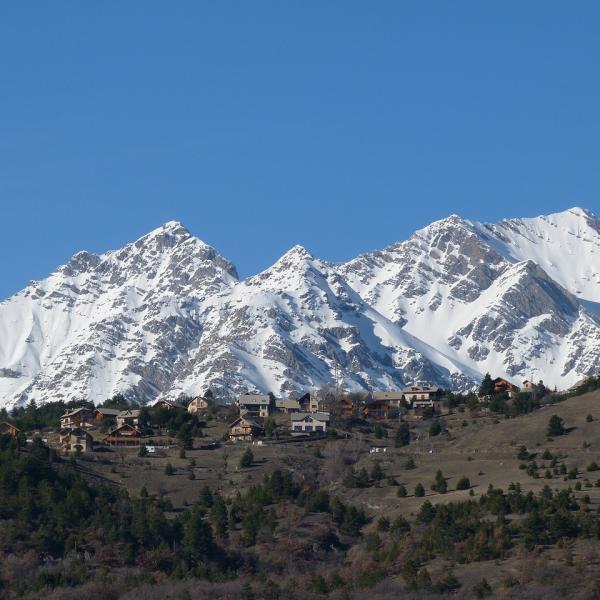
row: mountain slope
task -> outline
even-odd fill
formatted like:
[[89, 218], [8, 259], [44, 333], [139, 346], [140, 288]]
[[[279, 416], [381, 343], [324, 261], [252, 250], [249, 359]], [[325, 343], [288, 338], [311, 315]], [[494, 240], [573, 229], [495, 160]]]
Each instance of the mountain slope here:
[[327, 264], [312, 257], [304, 248], [296, 246], [269, 269], [242, 282], [205, 305], [205, 327], [198, 352], [190, 364], [190, 368], [175, 384], [175, 391], [190, 394], [198, 393], [215, 381], [229, 393], [247, 386], [249, 381], [258, 389], [297, 392], [327, 383], [334, 384], [336, 365], [346, 389], [396, 388], [408, 380], [434, 380], [446, 386], [469, 385], [477, 374], [417, 340], [365, 303], [337, 272]]
[[455, 215], [429, 225], [406, 240], [381, 251], [364, 254], [342, 265], [321, 261], [297, 245], [266, 271], [240, 282], [233, 264], [188, 232], [181, 224], [172, 221], [121, 249], [100, 255], [81, 252], [43, 281], [30, 283], [23, 291], [0, 304], [0, 404], [82, 398], [99, 402], [120, 391], [135, 401], [146, 402], [160, 397], [200, 393], [210, 386], [229, 396], [246, 389], [290, 394], [335, 382], [335, 373], [347, 389], [390, 389], [421, 380], [461, 390], [473, 386], [486, 371], [514, 379], [539, 379], [562, 388], [600, 369], [600, 323], [594, 314], [600, 295], [600, 224], [590, 212], [577, 208], [553, 215], [488, 224], [467, 221]]
[[197, 317], [198, 306], [206, 297], [232, 286], [238, 280], [235, 268], [211, 248], [192, 236], [179, 223], [171, 222], [119, 250], [98, 256], [84, 252], [79, 253], [44, 281], [31, 283], [21, 292], [0, 305], [0, 363], [5, 376], [0, 378], [0, 395], [4, 401], [87, 398], [98, 403], [118, 391], [126, 391], [132, 399], [142, 401], [169, 387], [174, 373], [184, 367], [189, 349], [196, 346], [203, 326]]
[[[339, 271], [365, 300], [416, 337], [437, 348], [445, 348], [450, 356], [480, 373], [490, 372], [512, 378], [544, 379], [548, 384], [564, 387], [599, 369], [600, 325], [592, 313], [586, 310], [592, 303], [577, 299], [574, 294], [584, 287], [579, 280], [587, 282], [588, 300], [600, 299], [600, 287], [596, 293], [589, 281], [589, 275], [600, 270], [600, 263], [593, 250], [600, 241], [598, 222], [588, 211], [572, 209], [564, 213], [531, 219], [504, 221], [498, 226], [470, 222], [454, 215], [418, 231], [408, 240], [381, 251], [366, 254], [338, 267]], [[562, 282], [571, 283], [573, 294], [549, 276], [538, 263], [556, 265]], [[570, 261], [560, 257], [567, 250], [584, 262], [569, 271]], [[543, 255], [544, 243], [549, 245], [548, 260]]]

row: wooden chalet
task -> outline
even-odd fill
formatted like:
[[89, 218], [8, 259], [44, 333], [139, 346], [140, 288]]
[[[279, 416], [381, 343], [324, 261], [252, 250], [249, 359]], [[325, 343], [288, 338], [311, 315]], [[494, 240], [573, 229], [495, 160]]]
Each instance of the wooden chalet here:
[[519, 392], [519, 387], [513, 384], [509, 381], [505, 379], [498, 377], [493, 380], [494, 390], [494, 394], [498, 394], [506, 392], [510, 398], [515, 393]]
[[139, 421], [140, 409], [127, 409], [129, 410], [120, 411], [116, 418], [116, 423], [118, 427], [125, 424], [129, 424], [134, 426], [138, 425]]
[[367, 418], [371, 418], [379, 420], [384, 420], [388, 419], [390, 405], [388, 399], [373, 399], [366, 404], [362, 409], [363, 415]]
[[205, 398], [201, 396], [197, 396], [188, 402], [187, 409], [188, 413], [196, 415], [196, 414], [201, 413], [207, 410], [210, 406], [209, 401]]
[[262, 434], [263, 430], [262, 426], [260, 424], [253, 420], [244, 416], [240, 416], [229, 425], [229, 438], [232, 442], [247, 441], [251, 441]]
[[312, 393], [305, 393], [298, 401], [299, 405], [302, 412], [318, 412], [320, 407], [319, 401], [316, 395]]
[[87, 423], [93, 422], [95, 411], [85, 407], [80, 407], [75, 409], [67, 411], [60, 417], [60, 424], [61, 428], [72, 427], [80, 427]]
[[237, 398], [237, 404], [240, 410], [240, 415], [245, 415], [249, 417], [259, 417], [263, 419], [271, 414], [271, 397], [266, 394], [243, 394]]
[[288, 414], [294, 412], [299, 412], [301, 409], [300, 404], [298, 400], [288, 399], [277, 399], [275, 402], [275, 407], [277, 411]]
[[111, 429], [104, 440], [111, 446], [139, 446], [142, 438], [140, 430], [136, 427], [128, 423], [124, 423], [124, 424]]
[[17, 437], [17, 435], [22, 431], [12, 424], [6, 421], [0, 423], [0, 435], [9, 435], [13, 437]]
[[116, 418], [122, 411], [118, 409], [99, 407], [94, 411], [93, 418], [93, 422], [100, 422], [104, 420], [110, 420], [116, 422]]
[[387, 401], [390, 408], [393, 407], [397, 409], [401, 408], [401, 404], [404, 399], [404, 395], [402, 391], [378, 391], [372, 393], [372, 400]]
[[80, 453], [92, 451], [94, 442], [92, 436], [85, 430], [79, 427], [73, 428], [65, 428], [60, 430], [59, 437], [61, 448], [64, 453]]
[[342, 416], [352, 416], [354, 413], [354, 405], [352, 401], [347, 398], [342, 398], [339, 402], [339, 406]]

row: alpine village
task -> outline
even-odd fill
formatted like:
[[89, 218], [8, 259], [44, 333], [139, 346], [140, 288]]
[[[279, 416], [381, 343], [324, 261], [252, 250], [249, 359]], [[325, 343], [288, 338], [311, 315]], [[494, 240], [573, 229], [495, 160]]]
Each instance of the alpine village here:
[[600, 481], [597, 434], [600, 418], [600, 378], [587, 378], [563, 393], [549, 389], [541, 382], [513, 382], [487, 374], [476, 392], [458, 394], [421, 382], [393, 392], [347, 393], [333, 385], [293, 398], [277, 398], [272, 394], [244, 393], [231, 402], [209, 390], [201, 397], [160, 400], [151, 406], [134, 406], [119, 394], [96, 407], [87, 402], [32, 402], [0, 415], [0, 442], [3, 534], [2, 584], [28, 598], [50, 589], [57, 598], [69, 598], [69, 588], [86, 598], [121, 598], [126, 591], [149, 598], [353, 598], [376, 592], [380, 597], [486, 597], [501, 591], [508, 597], [543, 597], [519, 595], [526, 589], [544, 595], [550, 569], [587, 599], [591, 584], [575, 573], [586, 572], [598, 561], [592, 541], [600, 536]]

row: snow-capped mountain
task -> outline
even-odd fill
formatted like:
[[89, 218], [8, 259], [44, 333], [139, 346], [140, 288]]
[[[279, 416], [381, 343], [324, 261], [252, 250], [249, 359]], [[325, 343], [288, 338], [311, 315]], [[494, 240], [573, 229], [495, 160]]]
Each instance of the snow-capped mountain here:
[[294, 247], [267, 270], [240, 282], [233, 264], [191, 234], [180, 224], [172, 221], [119, 250], [99, 255], [81, 252], [42, 282], [34, 282], [0, 305], [0, 406], [35, 400], [87, 398], [98, 403], [120, 391], [134, 401], [145, 402], [164, 396], [194, 395], [212, 387], [228, 396], [245, 389], [282, 394], [302, 391], [340, 380], [347, 389], [392, 389], [418, 380], [464, 390], [475, 384], [486, 371], [514, 380], [535, 379], [563, 388], [600, 369], [600, 274], [600, 222], [588, 211], [576, 208], [561, 213], [535, 218], [505, 220], [497, 224], [471, 222], [454, 215], [416, 232], [408, 240], [338, 265], [319, 260], [302, 247]]

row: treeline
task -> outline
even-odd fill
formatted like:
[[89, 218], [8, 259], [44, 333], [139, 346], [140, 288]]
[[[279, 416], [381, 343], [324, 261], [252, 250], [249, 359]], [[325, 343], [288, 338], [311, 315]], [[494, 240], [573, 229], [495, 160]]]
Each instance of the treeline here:
[[15, 407], [9, 413], [4, 407], [0, 412], [0, 421], [9, 421], [23, 431], [29, 431], [57, 427], [59, 423], [61, 415], [69, 410], [73, 410], [80, 407], [85, 407], [93, 410], [95, 408], [93, 403], [85, 401], [74, 401], [66, 402], [60, 401], [50, 402], [39, 405], [35, 400], [31, 400], [25, 407]]

